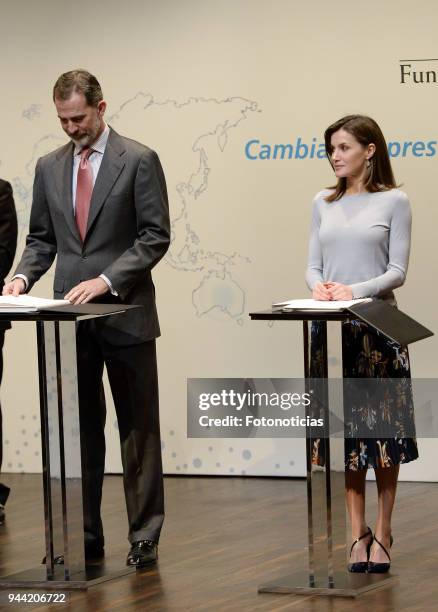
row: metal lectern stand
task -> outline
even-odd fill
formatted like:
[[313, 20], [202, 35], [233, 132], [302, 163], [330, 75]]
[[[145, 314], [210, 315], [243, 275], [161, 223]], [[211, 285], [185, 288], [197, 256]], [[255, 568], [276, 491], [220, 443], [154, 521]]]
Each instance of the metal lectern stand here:
[[[134, 572], [135, 568], [124, 567], [115, 571], [104, 563], [86, 565], [84, 547], [81, 460], [76, 353], [76, 323], [83, 320], [122, 313], [137, 306], [94, 304], [65, 306], [58, 309], [26, 313], [0, 313], [0, 320], [15, 321], [36, 321], [37, 332], [41, 425], [46, 553], [46, 564], [18, 573], [0, 577], [0, 589], [25, 588], [64, 589], [85, 589], [89, 586], [122, 575]], [[56, 565], [53, 558], [64, 553], [64, 565]]]
[[[312, 437], [307, 431], [306, 444], [308, 522], [308, 568], [291, 572], [286, 576], [260, 586], [258, 592], [267, 592], [355, 597], [369, 590], [385, 588], [397, 580], [396, 576], [389, 574], [348, 573], [347, 567], [345, 492], [344, 437], [325, 437], [323, 448], [324, 467], [312, 463]], [[351, 319], [360, 319], [370, 324], [396, 342], [406, 345], [434, 334], [403, 313], [379, 300], [367, 303], [360, 304], [342, 312], [297, 310], [286, 312], [280, 309], [250, 313], [252, 320], [299, 320], [303, 321], [304, 371], [307, 392], [311, 381], [310, 326], [312, 321], [322, 321], [323, 329], [322, 358], [326, 397], [325, 428], [329, 431], [329, 414], [343, 422], [343, 394], [340, 386], [330, 382], [336, 379], [342, 379], [342, 353], [341, 322]]]

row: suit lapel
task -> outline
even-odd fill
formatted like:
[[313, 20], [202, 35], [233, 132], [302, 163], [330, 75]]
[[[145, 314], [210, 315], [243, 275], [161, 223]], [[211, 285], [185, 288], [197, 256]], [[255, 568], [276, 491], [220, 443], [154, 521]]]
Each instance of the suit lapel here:
[[93, 224], [111, 191], [125, 164], [123, 157], [125, 150], [122, 140], [118, 134], [111, 129], [105, 151], [93, 190], [88, 219], [86, 237], [89, 233]]
[[81, 242], [75, 219], [72, 198], [72, 186], [73, 164], [73, 144], [69, 143], [62, 148], [57, 156], [57, 165], [55, 171], [55, 182], [64, 215], [68, 226], [70, 230], [77, 239]]

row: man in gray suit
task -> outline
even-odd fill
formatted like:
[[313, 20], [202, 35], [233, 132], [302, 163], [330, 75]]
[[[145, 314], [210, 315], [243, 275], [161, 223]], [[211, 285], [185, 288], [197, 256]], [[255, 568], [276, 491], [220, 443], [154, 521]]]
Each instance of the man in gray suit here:
[[76, 70], [62, 74], [55, 84], [52, 95], [62, 127], [71, 140], [68, 144], [39, 159], [36, 166], [29, 232], [25, 249], [12, 281], [5, 286], [4, 293], [17, 295], [30, 290], [34, 284], [49, 268], [57, 255], [54, 283], [54, 297], [68, 299], [75, 304], [84, 304], [89, 301], [109, 303], [137, 304], [142, 306], [124, 314], [79, 323], [77, 333], [78, 377], [83, 475], [85, 545], [86, 558], [103, 557], [104, 539], [100, 511], [105, 455], [104, 429], [106, 412], [102, 381], [103, 367], [106, 366], [118, 420], [131, 548], [126, 563], [140, 567], [157, 561], [157, 545], [164, 516], [163, 488], [158, 406], [158, 393], [155, 340], [160, 335], [151, 270], [167, 251], [170, 240], [168, 204], [164, 174], [157, 154], [147, 147], [116, 133], [103, 121], [106, 106], [98, 80], [85, 70]]

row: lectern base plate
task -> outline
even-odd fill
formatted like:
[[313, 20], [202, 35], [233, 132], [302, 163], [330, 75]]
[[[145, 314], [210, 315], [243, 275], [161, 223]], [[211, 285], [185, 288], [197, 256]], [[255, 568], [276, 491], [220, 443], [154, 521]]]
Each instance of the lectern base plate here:
[[323, 585], [322, 581], [318, 582], [316, 586], [309, 586], [309, 574], [303, 570], [258, 586], [258, 593], [268, 593], [313, 595], [317, 595], [349, 597], [356, 597], [368, 591], [386, 588], [393, 585], [398, 581], [398, 577], [390, 574], [357, 574], [345, 572], [335, 574], [333, 587]]
[[79, 572], [72, 574], [70, 580], [65, 580], [63, 566], [56, 566], [54, 579], [48, 579], [45, 566], [41, 565], [27, 570], [5, 576], [0, 576], [0, 589], [12, 589], [19, 588], [53, 590], [69, 590], [74, 589], [85, 590], [97, 584], [136, 572], [135, 567], [121, 566], [121, 561], [119, 558], [118, 563], [106, 560], [105, 562], [99, 563], [87, 564], [84, 572]]

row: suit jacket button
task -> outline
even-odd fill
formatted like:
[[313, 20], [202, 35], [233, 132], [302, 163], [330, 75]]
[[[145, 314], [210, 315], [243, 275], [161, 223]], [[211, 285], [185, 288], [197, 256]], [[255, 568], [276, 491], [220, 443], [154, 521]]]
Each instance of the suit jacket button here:
[[88, 257], [85, 255], [83, 255], [82, 258], [82, 260], [87, 260]]

